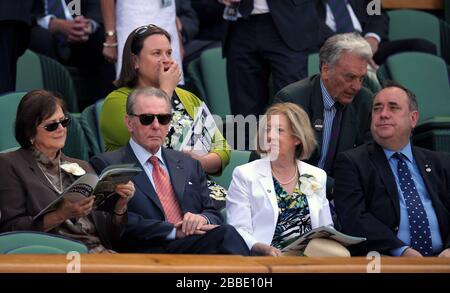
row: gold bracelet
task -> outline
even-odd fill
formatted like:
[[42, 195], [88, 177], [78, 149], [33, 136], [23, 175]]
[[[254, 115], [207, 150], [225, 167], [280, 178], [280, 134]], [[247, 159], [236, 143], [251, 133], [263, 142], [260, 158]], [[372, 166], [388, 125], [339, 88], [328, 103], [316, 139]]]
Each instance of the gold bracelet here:
[[110, 43], [104, 42], [103, 45], [105, 47], [117, 47], [118, 45], [117, 41], [116, 43]]

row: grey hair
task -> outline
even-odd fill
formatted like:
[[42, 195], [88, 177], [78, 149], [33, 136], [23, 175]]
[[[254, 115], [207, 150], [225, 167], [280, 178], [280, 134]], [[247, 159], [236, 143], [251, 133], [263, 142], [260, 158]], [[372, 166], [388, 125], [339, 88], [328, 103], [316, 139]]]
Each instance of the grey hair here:
[[362, 37], [357, 33], [347, 33], [343, 34], [338, 34], [328, 38], [324, 44], [321, 48], [319, 52], [320, 66], [320, 70], [324, 64], [328, 64], [332, 68], [343, 53], [352, 53], [367, 61], [371, 60], [373, 56], [372, 50], [370, 44]]
[[133, 91], [128, 95], [126, 103], [126, 112], [129, 116], [131, 114], [135, 114], [134, 111], [134, 106], [136, 102], [136, 98], [141, 95], [144, 96], [148, 97], [152, 96], [163, 99], [166, 101], [168, 108], [169, 113], [171, 112], [172, 106], [172, 99], [165, 92], [160, 89], [152, 87], [146, 87], [148, 88], [137, 89]]

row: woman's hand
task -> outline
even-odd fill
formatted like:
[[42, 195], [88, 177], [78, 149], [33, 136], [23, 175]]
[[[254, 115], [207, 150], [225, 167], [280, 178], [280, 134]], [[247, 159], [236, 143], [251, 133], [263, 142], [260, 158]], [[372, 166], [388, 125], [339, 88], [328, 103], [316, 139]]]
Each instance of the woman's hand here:
[[169, 97], [172, 97], [173, 93], [173, 92], [181, 79], [181, 70], [179, 66], [175, 61], [171, 61], [169, 67], [165, 69], [163, 64], [160, 64], [159, 71], [159, 83], [160, 89], [167, 93]]
[[108, 62], [113, 63], [117, 61], [117, 46], [113, 47], [108, 47], [104, 46], [102, 52], [102, 53], [104, 57]]
[[128, 203], [134, 195], [135, 191], [135, 189], [134, 185], [132, 181], [127, 182], [129, 183], [123, 184], [118, 184], [115, 189], [115, 191], [120, 197], [117, 202], [115, 206], [114, 212], [117, 214], [123, 214], [126, 212]]
[[251, 254], [255, 256], [282, 256], [282, 252], [278, 249], [269, 245], [262, 243], [259, 242], [255, 243], [251, 249]]
[[194, 159], [200, 162], [204, 171], [208, 174], [214, 174], [220, 171], [222, 167], [222, 164], [221, 159], [219, 155], [215, 153], [209, 153], [203, 156], [197, 154], [192, 151], [184, 150], [183, 151], [184, 153], [190, 156]]
[[86, 216], [91, 213], [95, 197], [92, 196], [87, 198], [82, 199], [76, 202], [74, 202], [68, 199], [64, 199], [60, 207], [56, 211], [63, 222], [68, 219], [81, 217]]

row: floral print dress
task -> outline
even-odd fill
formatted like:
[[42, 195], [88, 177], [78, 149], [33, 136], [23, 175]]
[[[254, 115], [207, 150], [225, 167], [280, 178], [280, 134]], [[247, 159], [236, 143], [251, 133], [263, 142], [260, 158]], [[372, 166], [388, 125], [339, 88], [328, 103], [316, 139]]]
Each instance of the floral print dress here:
[[[173, 95], [172, 103], [173, 109], [173, 115], [172, 122], [168, 134], [164, 143], [164, 147], [171, 149], [175, 148], [181, 143], [180, 141], [185, 131], [191, 127], [194, 122], [194, 120], [188, 113], [179, 99], [177, 95]], [[213, 200], [214, 204], [216, 208], [221, 209], [225, 207], [225, 203], [227, 192], [227, 190], [213, 181], [208, 177], [207, 185], [210, 191], [210, 196]]]
[[298, 238], [298, 237], [311, 230], [311, 220], [308, 202], [305, 194], [300, 189], [303, 174], [301, 175], [292, 194], [288, 194], [274, 176], [273, 179], [277, 199], [279, 214], [277, 223], [273, 239], [271, 245], [279, 249], [282, 249]]

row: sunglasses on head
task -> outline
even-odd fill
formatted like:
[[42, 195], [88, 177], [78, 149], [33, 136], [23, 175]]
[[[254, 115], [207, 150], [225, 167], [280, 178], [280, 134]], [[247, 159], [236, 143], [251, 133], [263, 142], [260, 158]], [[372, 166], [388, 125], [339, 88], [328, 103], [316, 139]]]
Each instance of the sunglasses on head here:
[[52, 122], [42, 126], [45, 129], [50, 132], [52, 132], [56, 130], [58, 127], [60, 123], [61, 125], [61, 126], [65, 128], [70, 124], [71, 120], [71, 118], [70, 117], [66, 117], [60, 120], [61, 121]]
[[145, 33], [150, 29], [160, 28], [158, 26], [151, 24], [150, 24], [148, 25], [141, 26], [135, 29], [135, 36], [137, 35], [141, 35]]
[[172, 114], [142, 114], [138, 115], [134, 114], [130, 114], [128, 115], [138, 117], [141, 124], [146, 126], [152, 124], [155, 118], [157, 118], [159, 124], [164, 125], [166, 125], [170, 123], [172, 118]]

